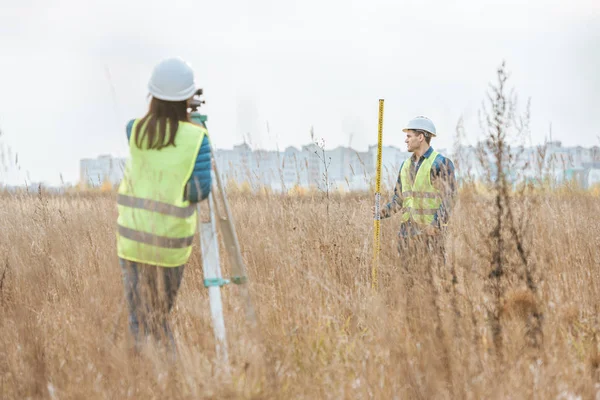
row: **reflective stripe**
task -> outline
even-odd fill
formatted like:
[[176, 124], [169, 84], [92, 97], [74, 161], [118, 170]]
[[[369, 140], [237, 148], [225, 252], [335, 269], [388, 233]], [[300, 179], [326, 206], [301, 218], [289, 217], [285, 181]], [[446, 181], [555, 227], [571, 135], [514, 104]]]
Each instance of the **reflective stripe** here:
[[148, 199], [139, 198], [122, 194], [118, 194], [117, 201], [119, 205], [151, 211], [163, 214], [180, 218], [187, 218], [193, 215], [196, 207], [192, 205], [182, 208], [166, 203]]
[[156, 235], [127, 228], [120, 225], [118, 227], [118, 231], [121, 236], [128, 239], [142, 243], [165, 248], [184, 248], [190, 246], [193, 242], [194, 236], [179, 238], [172, 238]]
[[412, 214], [419, 215], [434, 215], [437, 213], [438, 209], [417, 209], [411, 208], [410, 211]]
[[402, 196], [406, 198], [406, 197], [423, 198], [441, 198], [441, 196], [439, 193], [427, 192], [409, 191], [405, 191], [407, 192], [402, 192]]

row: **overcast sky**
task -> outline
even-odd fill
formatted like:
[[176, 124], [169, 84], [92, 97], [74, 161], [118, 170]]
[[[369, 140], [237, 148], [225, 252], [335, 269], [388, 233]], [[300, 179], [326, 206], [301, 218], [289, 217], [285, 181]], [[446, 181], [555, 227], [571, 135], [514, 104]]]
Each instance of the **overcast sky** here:
[[351, 146], [362, 151], [376, 142], [378, 98], [385, 98], [384, 144], [403, 147], [402, 125], [415, 115], [427, 115], [434, 120], [440, 136], [432, 143], [438, 148], [451, 147], [457, 120], [465, 116], [470, 141], [477, 140], [477, 112], [498, 66], [504, 58], [512, 74], [511, 82], [524, 105], [529, 96], [532, 100], [532, 134], [534, 142], [542, 142], [552, 122], [554, 139], [566, 145], [600, 145], [600, 0], [454, 0], [301, 0], [208, 1], [190, 0], [150, 1], [0, 0], [0, 142], [6, 155], [8, 147], [19, 156], [21, 174], [2, 172], [3, 180], [22, 181], [26, 170], [31, 180], [58, 183], [61, 172], [66, 181], [77, 181], [79, 160], [104, 154], [127, 155], [124, 127], [129, 119], [142, 116], [147, 108], [147, 82], [153, 66], [164, 57], [176, 55], [189, 60], [206, 95], [209, 133], [215, 147], [230, 148], [248, 136], [252, 147], [272, 149], [308, 143], [311, 124], [328, 149], [348, 143], [353, 132]]

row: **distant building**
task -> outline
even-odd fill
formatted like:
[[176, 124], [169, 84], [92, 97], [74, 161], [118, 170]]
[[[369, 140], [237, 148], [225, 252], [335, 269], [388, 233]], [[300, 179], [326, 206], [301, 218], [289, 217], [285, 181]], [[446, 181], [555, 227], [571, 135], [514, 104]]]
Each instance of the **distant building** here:
[[308, 145], [302, 146], [301, 163], [305, 165], [301, 173], [302, 180], [301, 181], [302, 186], [315, 187], [325, 189], [324, 174], [325, 170], [325, 166], [323, 162], [323, 153], [320, 147], [313, 143]]
[[[351, 190], [367, 190], [374, 182], [377, 159], [377, 146], [370, 146], [363, 152], [342, 146], [325, 151], [314, 142], [299, 148], [289, 147], [282, 151], [253, 150], [248, 144], [242, 143], [230, 149], [214, 149], [214, 155], [223, 183], [248, 184], [252, 187], [268, 187], [275, 191], [290, 190], [295, 186], [312, 187], [324, 190], [326, 181], [330, 189]], [[584, 188], [597, 183], [600, 166], [600, 150], [598, 146], [587, 148], [579, 147], [563, 147], [560, 142], [554, 141], [542, 146], [511, 148], [511, 162], [506, 173], [512, 182], [522, 179], [535, 181], [541, 177], [559, 183], [568, 180], [580, 182]], [[450, 152], [445, 149], [436, 149], [455, 163], [458, 182], [485, 178], [496, 179], [494, 155], [480, 151], [476, 146], [458, 146]], [[106, 182], [117, 185], [123, 176], [126, 160], [105, 155], [94, 159], [85, 159], [80, 161], [81, 181], [93, 186], [99, 186]], [[408, 151], [385, 145], [382, 149], [382, 190], [393, 190], [399, 169], [403, 162], [412, 155]]]
[[80, 182], [94, 187], [99, 186], [106, 182], [115, 185], [119, 183], [123, 177], [126, 162], [126, 158], [114, 158], [109, 155], [102, 155], [95, 159], [84, 159], [80, 160]]
[[301, 185], [303, 181], [302, 176], [303, 175], [302, 171], [306, 171], [306, 167], [303, 162], [302, 152], [294, 147], [287, 147], [282, 154], [282, 167], [283, 181], [287, 189], [289, 189], [297, 185]]

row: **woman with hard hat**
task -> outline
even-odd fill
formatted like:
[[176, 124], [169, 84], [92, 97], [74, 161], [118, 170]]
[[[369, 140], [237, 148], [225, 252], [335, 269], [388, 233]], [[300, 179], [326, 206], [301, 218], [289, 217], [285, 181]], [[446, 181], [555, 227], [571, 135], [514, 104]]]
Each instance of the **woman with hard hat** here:
[[181, 283], [184, 267], [190, 256], [197, 222], [196, 203], [206, 199], [211, 189], [211, 150], [207, 130], [202, 122], [196, 124], [191, 122], [188, 110], [191, 101], [198, 90], [191, 67], [184, 61], [178, 58], [168, 58], [155, 66], [148, 85], [151, 98], [149, 109], [144, 117], [130, 121], [127, 128], [130, 155], [118, 193], [117, 249], [122, 270], [129, 313], [129, 328], [135, 340], [135, 349], [139, 350], [141, 339], [140, 324], [145, 337], [151, 334], [159, 341], [166, 340], [174, 355], [175, 343], [167, 319]]

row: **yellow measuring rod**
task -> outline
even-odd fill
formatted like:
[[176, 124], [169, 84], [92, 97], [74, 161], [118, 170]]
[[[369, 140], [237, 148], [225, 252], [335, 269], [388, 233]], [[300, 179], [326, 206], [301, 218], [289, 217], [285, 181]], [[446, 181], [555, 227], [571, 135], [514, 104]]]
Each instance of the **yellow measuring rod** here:
[[372, 288], [376, 289], [378, 285], [378, 279], [377, 272], [379, 261], [379, 255], [381, 246], [380, 243], [381, 239], [380, 226], [381, 176], [382, 152], [383, 117], [384, 107], [384, 100], [379, 98], [378, 129], [378, 144], [377, 153], [376, 176], [375, 203], [374, 230], [373, 253], [372, 278]]

